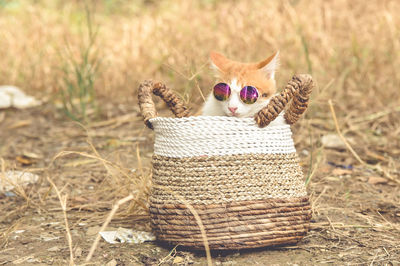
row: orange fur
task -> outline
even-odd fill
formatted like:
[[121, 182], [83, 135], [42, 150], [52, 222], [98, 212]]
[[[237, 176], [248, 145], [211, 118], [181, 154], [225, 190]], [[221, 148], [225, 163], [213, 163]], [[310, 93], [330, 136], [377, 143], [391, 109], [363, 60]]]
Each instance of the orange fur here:
[[256, 87], [260, 93], [262, 97], [267, 98], [274, 94], [276, 91], [275, 80], [270, 78], [262, 69], [264, 67], [274, 58], [277, 52], [271, 56], [264, 60], [257, 63], [244, 63], [238, 62], [228, 59], [221, 54], [214, 52], [213, 51], [210, 55], [211, 60], [218, 70], [219, 74], [219, 78], [224, 82], [228, 83], [235, 78], [241, 86], [246, 86], [250, 85]]

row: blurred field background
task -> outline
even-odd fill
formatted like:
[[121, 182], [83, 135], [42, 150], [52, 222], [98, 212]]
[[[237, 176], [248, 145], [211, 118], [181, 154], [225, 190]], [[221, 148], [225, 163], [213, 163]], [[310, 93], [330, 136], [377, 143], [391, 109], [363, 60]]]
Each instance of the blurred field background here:
[[[276, 76], [278, 87], [282, 88], [294, 73], [311, 73], [316, 83], [311, 105], [305, 117], [293, 129], [296, 146], [299, 152], [313, 202], [316, 224], [308, 239], [323, 237], [326, 252], [313, 251], [314, 262], [342, 261], [360, 263], [399, 261], [399, 239], [381, 235], [400, 235], [400, 136], [400, 30], [400, 1], [322, 1], [202, 0], [196, 1], [150, 0], [82, 1], [38, 0], [34, 1], [0, 0], [0, 84], [16, 85], [47, 103], [31, 112], [10, 110], [0, 121], [2, 144], [0, 151], [3, 169], [23, 169], [48, 175], [70, 197], [75, 205], [67, 209], [74, 228], [82, 218], [82, 210], [89, 211], [85, 215], [89, 224], [101, 225], [114, 202], [132, 193], [136, 197], [129, 207], [118, 211], [116, 217], [128, 224], [134, 219], [146, 221], [152, 137], [144, 127], [138, 113], [136, 90], [140, 82], [148, 78], [161, 81], [177, 91], [193, 110], [197, 111], [214, 83], [214, 77], [208, 66], [210, 50], [218, 51], [237, 61], [259, 61], [280, 49], [281, 66]], [[3, 199], [4, 210], [14, 209], [0, 220], [4, 246], [8, 247], [13, 230], [24, 224], [22, 211], [53, 213], [42, 204], [59, 205], [54, 192], [47, 199], [48, 183], [44, 177], [39, 189], [18, 192], [21, 200]], [[23, 166], [15, 159], [25, 145], [34, 150], [48, 149], [36, 165]], [[355, 151], [335, 141], [330, 147], [321, 141], [323, 136], [337, 134], [338, 128]], [[42, 137], [37, 141], [16, 139], [27, 129]], [[57, 153], [63, 163], [48, 169]], [[66, 244], [62, 250], [60, 261], [68, 260], [68, 249]], [[26, 125], [14, 126], [18, 119], [36, 121]], [[86, 191], [84, 185], [94, 181], [100, 184]], [[328, 100], [331, 100], [338, 120], [336, 125]], [[351, 243], [357, 245], [356, 252], [345, 248]], [[82, 126], [74, 125], [69, 118], [82, 122]], [[320, 250], [315, 244], [309, 250]], [[342, 244], [332, 244], [342, 238]], [[375, 242], [379, 234], [382, 242]]]
[[[340, 103], [340, 111], [353, 112], [346, 104], [361, 110], [376, 111], [397, 104], [393, 100], [399, 98], [399, 18], [396, 14], [400, 4], [396, 1], [303, 1], [167, 1], [104, 1], [86, 1], [90, 13], [92, 30], [96, 32], [91, 59], [100, 61], [95, 86], [97, 94], [118, 102], [132, 94], [140, 81], [146, 78], [160, 79], [178, 90], [186, 89], [195, 102], [199, 102], [198, 91], [192, 89], [198, 85], [207, 93], [214, 78], [207, 74], [208, 53], [213, 50], [220, 51], [237, 60], [252, 61], [263, 59], [276, 50], [281, 50], [281, 65], [277, 83], [283, 85], [295, 72], [311, 72], [320, 86], [315, 95], [324, 99], [331, 98]], [[88, 40], [85, 5], [84, 1], [4, 1], [0, 3], [0, 24], [2, 29], [0, 43], [2, 56], [0, 83], [19, 85], [39, 95], [46, 95], [64, 89], [62, 67], [70, 62], [70, 54], [77, 60], [81, 60], [82, 50], [88, 46]]]

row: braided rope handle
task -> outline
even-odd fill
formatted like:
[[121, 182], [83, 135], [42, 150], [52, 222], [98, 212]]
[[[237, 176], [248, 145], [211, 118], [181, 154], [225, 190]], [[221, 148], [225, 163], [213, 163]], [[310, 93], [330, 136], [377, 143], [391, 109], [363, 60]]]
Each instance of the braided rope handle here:
[[282, 112], [290, 101], [290, 105], [288, 106], [284, 116], [285, 119], [288, 124], [293, 124], [298, 121], [298, 120], [308, 107], [309, 97], [314, 86], [311, 75], [305, 74], [300, 74], [294, 76], [288, 83], [282, 92], [278, 95], [272, 98], [268, 105], [261, 110], [255, 115], [255, 119], [257, 123], [260, 127], [265, 127], [278, 116], [280, 112]]
[[[272, 121], [287, 107], [284, 117], [288, 124], [293, 124], [298, 121], [298, 120], [308, 107], [309, 97], [314, 86], [311, 75], [306, 74], [302, 74], [298, 75], [295, 75], [280, 94], [272, 98], [267, 106], [260, 110], [255, 116], [255, 120], [260, 127], [265, 127]], [[183, 103], [171, 90], [161, 83], [154, 83], [150, 80], [146, 80], [140, 84], [138, 91], [138, 97], [140, 109], [143, 116], [145, 124], [151, 129], [153, 128], [149, 120], [157, 116], [157, 112], [152, 98], [152, 94], [161, 97], [176, 117], [180, 118], [189, 116], [189, 110]]]
[[189, 111], [187, 107], [183, 103], [172, 91], [163, 84], [159, 82], [154, 84], [151, 80], [146, 80], [140, 84], [138, 91], [138, 96], [139, 106], [145, 122], [146, 126], [153, 130], [153, 127], [149, 120], [156, 117], [157, 113], [154, 102], [152, 98], [152, 94], [160, 97], [167, 105], [176, 117], [180, 118], [182, 117], [186, 117], [189, 115]]

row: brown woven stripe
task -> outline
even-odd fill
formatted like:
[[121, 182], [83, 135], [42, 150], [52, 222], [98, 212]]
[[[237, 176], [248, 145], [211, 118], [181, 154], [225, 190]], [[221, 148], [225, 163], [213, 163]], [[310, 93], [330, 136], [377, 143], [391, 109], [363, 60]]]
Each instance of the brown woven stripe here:
[[[274, 230], [258, 232], [256, 231], [239, 231], [211, 233], [207, 233], [207, 237], [209, 242], [215, 241], [219, 241], [248, 238], [255, 237], [262, 239], [270, 239], [279, 237], [296, 236], [300, 236], [305, 234], [307, 227], [303, 225], [298, 226], [294, 226], [290, 228], [282, 228], [282, 230]], [[175, 234], [172, 232], [167, 232], [169, 236], [165, 240], [177, 241], [183, 237], [188, 240], [193, 241], [202, 241], [202, 234], [194, 234], [188, 235], [188, 232], [175, 232]]]
[[[299, 236], [281, 237], [276, 237], [268, 239], [257, 237], [252, 237], [246, 236], [241, 239], [232, 239], [228, 241], [213, 241], [209, 244], [210, 249], [219, 250], [227, 250], [242, 249], [257, 248], [262, 247], [273, 246], [285, 244], [294, 244], [300, 241], [305, 235], [297, 235]], [[202, 242], [195, 242], [188, 240], [177, 242], [177, 240], [170, 239], [163, 242], [174, 243], [179, 243], [184, 246], [191, 247], [192, 249], [203, 250], [204, 247]]]
[[190, 113], [180, 98], [177, 97], [173, 91], [167, 88], [165, 84], [159, 82], [154, 84], [151, 80], [146, 80], [139, 85], [138, 92], [138, 100], [140, 109], [144, 119], [145, 124], [150, 128], [154, 129], [149, 120], [157, 116], [157, 110], [156, 112], [154, 101], [153, 103], [151, 92], [155, 95], [161, 97], [168, 106], [177, 118], [183, 117], [187, 117]]
[[[285, 119], [288, 124], [293, 124], [297, 121], [307, 108], [310, 95], [314, 85], [311, 76], [306, 74], [300, 74], [292, 77], [292, 80], [288, 82], [288, 83], [284, 89], [279, 95], [275, 96], [271, 99], [269, 104], [261, 110], [255, 115], [255, 119], [257, 123], [261, 128], [266, 126], [277, 117], [280, 112], [287, 106], [289, 106], [286, 111], [285, 115]], [[290, 100], [292, 101], [289, 105]]]
[[[280, 212], [288, 210], [296, 210], [296, 209], [309, 206], [308, 197], [301, 197], [303, 198], [279, 199], [270, 199], [254, 201], [250, 201], [234, 202], [219, 204], [204, 204], [196, 205], [196, 210], [200, 216], [205, 215], [217, 214], [229, 212], [230, 213], [239, 211], [245, 213], [249, 210], [254, 214], [269, 213], [273, 213]], [[190, 211], [188, 210], [186, 205], [182, 204], [155, 204], [155, 203], [151, 205], [151, 209], [157, 210], [161, 214], [192, 215]]]
[[[280, 235], [277, 233], [270, 235], [259, 235], [245, 234], [237, 235], [233, 237], [230, 236], [224, 239], [208, 238], [210, 248], [222, 250], [227, 249], [244, 249], [262, 247], [296, 243], [302, 239], [306, 235], [307, 229], [302, 231], [298, 231], [295, 233], [287, 231]], [[159, 239], [163, 242], [178, 244], [189, 247], [193, 249], [204, 249], [203, 243], [201, 238], [193, 239], [190, 237], [177, 237], [170, 237], [163, 239]]]
[[[276, 230], [281, 230], [292, 229], [296, 228], [299, 229], [303, 229], [308, 228], [308, 223], [304, 223], [310, 218], [306, 215], [298, 216], [296, 220], [287, 221], [283, 217], [282, 222], [275, 220], [261, 220], [253, 221], [253, 223], [246, 223], [246, 221], [235, 222], [231, 222], [227, 221], [217, 224], [210, 224], [204, 225], [207, 229], [207, 237], [215, 236], [216, 232], [219, 236], [221, 233], [244, 232], [254, 232]], [[166, 234], [171, 235], [176, 234], [182, 236], [187, 235], [194, 236], [196, 231], [200, 232], [197, 225], [190, 226], [188, 225], [174, 225], [172, 230], [171, 228], [171, 224], [165, 224], [157, 223], [157, 230]], [[201, 236], [200, 233], [197, 235]]]
[[238, 201], [246, 201], [263, 200], [269, 198], [289, 198], [306, 196], [302, 171], [298, 163], [298, 158], [296, 153], [288, 154], [256, 154], [194, 157], [186, 158], [172, 158], [153, 155], [153, 183], [152, 194], [150, 199], [152, 204], [184, 204], [178, 198], [183, 198], [188, 204], [217, 204]]
[[[309, 228], [309, 221], [311, 217], [311, 209], [307, 197], [284, 199], [270, 199], [254, 201], [236, 202], [208, 205], [203, 204], [197, 205], [192, 205], [202, 221], [207, 237], [211, 249], [218, 249], [250, 248], [288, 243], [295, 243], [301, 239], [307, 232]], [[203, 249], [203, 238], [198, 225], [194, 217], [188, 209], [184, 209], [185, 205], [157, 204], [152, 204], [150, 210], [153, 229], [158, 239], [162, 241], [174, 244], [181, 244], [196, 249]]]
[[[234, 225], [242, 225], [273, 222], [277, 223], [280, 221], [286, 222], [287, 221], [293, 222], [297, 220], [303, 220], [308, 218], [309, 214], [304, 211], [294, 212], [290, 213], [290, 215], [283, 217], [279, 214], [275, 214], [274, 217], [267, 216], [263, 215], [259, 215], [255, 216], [251, 214], [250, 215], [240, 214], [240, 218], [231, 214], [225, 216], [225, 217], [210, 219], [204, 219], [203, 217], [199, 217], [202, 219], [204, 225], [208, 225], [212, 228], [223, 226], [227, 223]], [[188, 226], [193, 226], [197, 228], [198, 226], [195, 220], [187, 219], [182, 219], [182, 217], [176, 216], [164, 216], [165, 220], [159, 220], [154, 222], [160, 225], [173, 225], [178, 227], [179, 225]]]
[[[259, 217], [270, 217], [268, 218], [278, 217], [280, 212], [281, 214], [282, 212], [294, 214], [297, 213], [301, 213], [305, 211], [309, 211], [311, 209], [310, 206], [299, 207], [295, 208], [290, 208], [268, 209], [267, 205], [265, 210], [255, 210], [251, 209], [235, 212], [226, 209], [224, 210], [220, 209], [221, 211], [217, 213], [213, 209], [214, 213], [210, 214], [206, 214], [197, 212], [200, 218], [207, 219], [207, 220], [223, 218], [228, 218], [235, 217], [239, 214], [249, 216], [253, 215]], [[178, 217], [182, 219], [186, 216], [192, 216], [192, 214], [189, 214], [190, 210], [185, 211], [185, 214], [180, 214], [176, 212], [165, 212], [162, 210], [154, 210], [154, 208], [151, 208], [150, 213], [157, 215], [162, 215], [169, 218], [169, 219], [173, 219], [174, 217]]]
[[[213, 215], [213, 217], [208, 216], [206, 217], [200, 216], [203, 222], [203, 224], [207, 225], [218, 226], [219, 224], [223, 224], [229, 221], [230, 224], [235, 223], [243, 225], [248, 224], [255, 224], [261, 222], [267, 222], [267, 220], [271, 221], [272, 218], [277, 218], [273, 221], [278, 221], [282, 219], [288, 220], [290, 218], [281, 218], [281, 213], [261, 214], [255, 215], [250, 212], [246, 213], [240, 213], [241, 215], [239, 219], [236, 214], [226, 213], [222, 213], [218, 215]], [[182, 219], [182, 217], [178, 215], [164, 215], [165, 220], [157, 220], [156, 223], [159, 224], [184, 225], [193, 226], [197, 226], [197, 222], [195, 220], [187, 219]], [[290, 213], [291, 220], [303, 219], [305, 209], [301, 210]], [[308, 217], [307, 213], [304, 218]], [[217, 218], [214, 217], [217, 216]]]

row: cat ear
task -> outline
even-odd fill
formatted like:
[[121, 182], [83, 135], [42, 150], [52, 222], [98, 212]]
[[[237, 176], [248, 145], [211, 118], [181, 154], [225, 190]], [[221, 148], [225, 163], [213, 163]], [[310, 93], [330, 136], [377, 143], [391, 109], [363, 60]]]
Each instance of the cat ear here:
[[280, 61], [279, 58], [279, 51], [278, 51], [274, 53], [274, 54], [263, 61], [262, 61], [257, 64], [257, 68], [261, 70], [266, 74], [269, 79], [274, 79], [276, 70], [279, 66]]
[[231, 61], [221, 54], [216, 52], [211, 52], [210, 54], [211, 64], [211, 68], [218, 71], [222, 72], [226, 69], [226, 65]]

